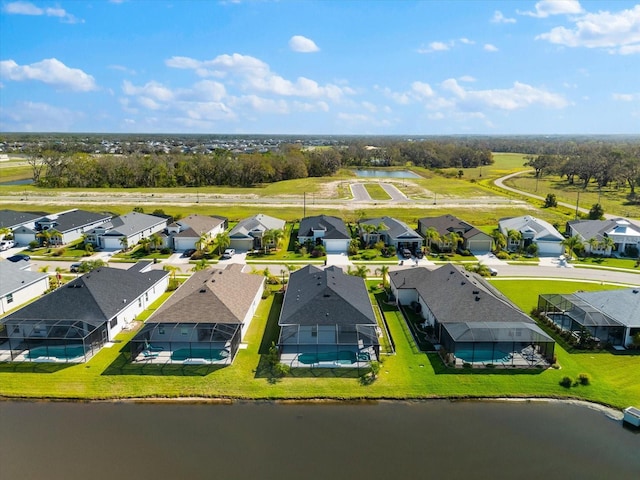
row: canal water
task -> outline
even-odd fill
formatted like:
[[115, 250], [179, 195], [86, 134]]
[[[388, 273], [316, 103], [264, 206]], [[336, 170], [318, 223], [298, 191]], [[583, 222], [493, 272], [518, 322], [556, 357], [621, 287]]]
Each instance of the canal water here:
[[420, 176], [411, 171], [405, 170], [393, 170], [371, 169], [359, 169], [354, 171], [357, 177], [384, 178], [420, 178]]
[[0, 479], [155, 479], [293, 479], [302, 480], [435, 478], [462, 479], [635, 479], [640, 478], [640, 435], [628, 430], [601, 412], [577, 405], [541, 402], [386, 402], [362, 404], [290, 404], [237, 402], [229, 405], [189, 404], [21, 402], [0, 402]]

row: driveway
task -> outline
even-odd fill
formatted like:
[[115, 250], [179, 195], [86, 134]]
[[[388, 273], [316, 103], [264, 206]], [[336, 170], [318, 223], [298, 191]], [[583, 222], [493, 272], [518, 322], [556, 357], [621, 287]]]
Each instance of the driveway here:
[[558, 257], [539, 257], [539, 266], [553, 267], [562, 268], [573, 268], [573, 265], [567, 262], [564, 256]]
[[327, 254], [327, 260], [326, 262], [327, 266], [334, 266], [332, 265], [341, 266], [351, 266], [353, 265], [346, 254], [342, 253], [343, 254]]
[[488, 266], [501, 266], [508, 265], [508, 262], [503, 260], [498, 259], [493, 253], [489, 252], [485, 253], [474, 253], [474, 255], [478, 260], [478, 262]]

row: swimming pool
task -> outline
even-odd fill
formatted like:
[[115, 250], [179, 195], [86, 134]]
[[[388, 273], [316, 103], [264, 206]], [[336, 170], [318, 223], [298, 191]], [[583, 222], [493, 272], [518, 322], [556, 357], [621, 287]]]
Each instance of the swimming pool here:
[[323, 362], [334, 362], [341, 365], [348, 365], [356, 363], [357, 359], [356, 353], [352, 351], [340, 351], [336, 352], [310, 353], [303, 353], [298, 356], [298, 362], [307, 365]]
[[54, 346], [41, 346], [30, 349], [24, 356], [28, 359], [35, 359], [45, 357], [50, 357], [62, 360], [76, 359], [79, 357], [84, 357], [85, 353], [83, 345], [58, 345]]
[[475, 350], [456, 350], [455, 355], [456, 357], [461, 359], [466, 362], [478, 362], [493, 363], [510, 362], [511, 360], [509, 352], [504, 352], [497, 350], [494, 351], [486, 349], [477, 349]]
[[211, 361], [216, 361], [225, 359], [229, 357], [229, 352], [225, 349], [192, 348], [192, 349], [185, 348], [176, 350], [171, 353], [171, 360], [178, 361], [183, 361], [189, 358], [200, 358]]

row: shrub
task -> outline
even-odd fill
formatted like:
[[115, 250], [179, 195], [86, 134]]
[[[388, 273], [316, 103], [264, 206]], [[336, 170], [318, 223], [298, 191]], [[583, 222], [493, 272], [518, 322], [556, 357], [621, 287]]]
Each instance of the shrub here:
[[36, 240], [30, 241], [28, 245], [30, 250], [34, 250], [38, 248], [40, 245], [38, 241]]
[[557, 207], [557, 199], [555, 194], [551, 193], [548, 193], [545, 199], [544, 206], [546, 208], [554, 207]]
[[578, 376], [578, 381], [580, 385], [586, 386], [590, 384], [590, 378], [588, 374], [584, 373], [580, 373]]
[[66, 251], [67, 250], [63, 247], [64, 248], [59, 248], [54, 251], [52, 255], [57, 257], [59, 256], [63, 256]]
[[572, 386], [573, 382], [572, 378], [568, 376], [564, 376], [560, 381], [559, 383], [562, 387], [566, 388], [570, 388]]
[[172, 254], [171, 249], [164, 247], [166, 248], [162, 248], [160, 251], [161, 254]]
[[508, 252], [504, 251], [500, 251], [495, 254], [496, 258], [503, 260], [506, 260], [511, 258], [510, 254]]

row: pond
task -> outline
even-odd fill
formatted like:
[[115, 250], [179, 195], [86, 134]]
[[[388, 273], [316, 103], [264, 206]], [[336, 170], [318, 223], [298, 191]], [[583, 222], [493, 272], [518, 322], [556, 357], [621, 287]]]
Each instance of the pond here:
[[373, 169], [356, 169], [355, 173], [357, 177], [380, 178], [422, 178], [414, 172], [407, 170], [395, 170]]
[[[44, 478], [52, 480], [139, 478], [152, 479], [322, 479], [469, 478], [522, 479], [527, 478], [636, 479], [640, 468], [640, 435], [623, 428], [619, 422], [598, 411], [573, 404], [540, 402], [452, 402], [448, 401], [286, 404], [269, 402], [236, 402], [229, 404], [206, 404], [106, 402], [90, 403], [0, 401], [1, 478]], [[158, 376], [155, 381], [171, 381]]]

